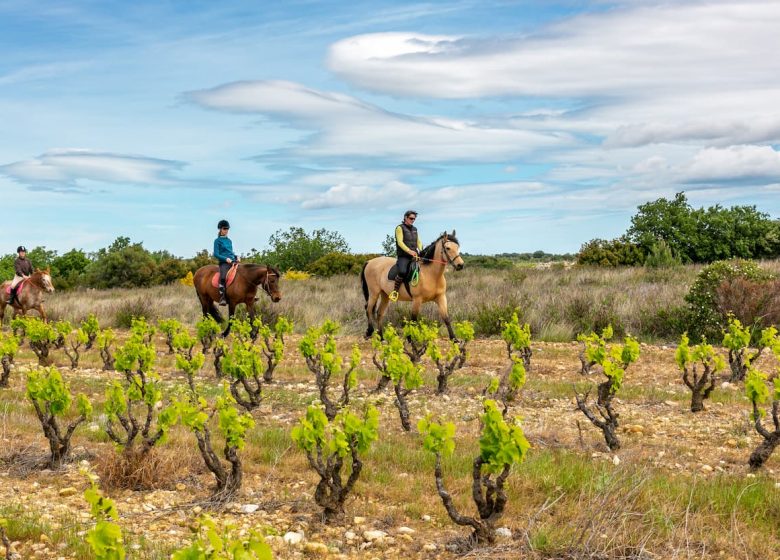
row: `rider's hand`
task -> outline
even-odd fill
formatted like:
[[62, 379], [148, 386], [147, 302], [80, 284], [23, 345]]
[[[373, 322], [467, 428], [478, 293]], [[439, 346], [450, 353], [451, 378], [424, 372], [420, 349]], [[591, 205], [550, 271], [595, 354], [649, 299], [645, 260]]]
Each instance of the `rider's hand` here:
[[230, 258], [226, 258], [226, 262], [229, 264], [232, 264], [232, 259]]

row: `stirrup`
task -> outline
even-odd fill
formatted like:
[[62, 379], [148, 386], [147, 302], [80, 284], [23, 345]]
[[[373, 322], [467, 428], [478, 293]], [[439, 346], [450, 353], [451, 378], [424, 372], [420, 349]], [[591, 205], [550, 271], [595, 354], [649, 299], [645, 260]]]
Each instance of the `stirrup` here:
[[398, 300], [399, 294], [397, 290], [393, 290], [388, 296], [390, 301], [395, 302]]

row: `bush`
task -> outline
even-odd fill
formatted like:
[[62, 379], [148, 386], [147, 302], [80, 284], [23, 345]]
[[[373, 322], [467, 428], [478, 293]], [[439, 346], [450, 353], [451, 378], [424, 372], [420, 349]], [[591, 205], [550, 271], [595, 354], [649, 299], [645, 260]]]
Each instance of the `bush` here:
[[474, 330], [476, 335], [484, 337], [489, 337], [501, 334], [506, 321], [510, 320], [517, 311], [520, 304], [517, 299], [511, 297], [504, 303], [482, 303], [476, 310], [473, 320]]
[[132, 320], [136, 318], [143, 318], [149, 320], [154, 320], [155, 314], [153, 303], [148, 298], [140, 297], [124, 300], [116, 310], [114, 318], [114, 326], [118, 328], [130, 328], [132, 325]]
[[346, 241], [340, 233], [322, 229], [314, 230], [309, 234], [301, 227], [291, 227], [288, 231], [279, 230], [269, 237], [270, 250], [260, 254], [255, 251], [248, 258], [252, 260], [259, 261], [275, 266], [281, 270], [305, 270], [308, 266], [327, 254], [335, 252], [348, 253], [349, 247]]
[[704, 268], [699, 274], [684, 299], [689, 306], [690, 316], [689, 332], [692, 338], [700, 338], [717, 339], [727, 323], [729, 303], [718, 299], [718, 292], [724, 283], [740, 278], [754, 282], [763, 283], [773, 279], [773, 275], [761, 269], [756, 262], [744, 260], [731, 260], [727, 261], [718, 261]]
[[306, 267], [306, 271], [317, 276], [326, 277], [332, 276], [338, 274], [359, 274], [366, 262], [378, 255], [366, 254], [359, 254], [355, 255], [347, 253], [335, 252], [331, 252], [321, 257]]
[[623, 237], [611, 240], [594, 239], [583, 244], [577, 256], [577, 264], [615, 267], [620, 266], [634, 266], [643, 264], [645, 255], [640, 247]]

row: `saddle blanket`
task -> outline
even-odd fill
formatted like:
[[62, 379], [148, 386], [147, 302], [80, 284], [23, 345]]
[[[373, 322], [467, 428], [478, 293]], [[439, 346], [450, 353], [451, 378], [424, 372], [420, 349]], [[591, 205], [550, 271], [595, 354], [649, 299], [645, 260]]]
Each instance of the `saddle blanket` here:
[[[230, 286], [233, 282], [239, 266], [232, 266], [229, 270], [226, 277], [226, 286]], [[212, 286], [216, 288], [219, 286], [219, 272], [216, 272], [212, 278]]]

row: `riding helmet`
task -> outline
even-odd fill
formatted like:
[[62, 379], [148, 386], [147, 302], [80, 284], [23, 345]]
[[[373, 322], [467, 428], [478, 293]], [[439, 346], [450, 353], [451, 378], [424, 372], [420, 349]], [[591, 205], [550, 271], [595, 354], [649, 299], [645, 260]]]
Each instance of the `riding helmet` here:
[[228, 221], [223, 219], [218, 222], [218, 229], [220, 229], [225, 228], [230, 229], [230, 225]]
[[407, 210], [404, 214], [404, 218], [409, 217], [407, 216], [413, 215], [416, 217], [418, 214], [418, 212], [414, 210]]
[[23, 246], [19, 246], [17, 249], [17, 253], [22, 252], [22, 251], [27, 252], [26, 248]]

